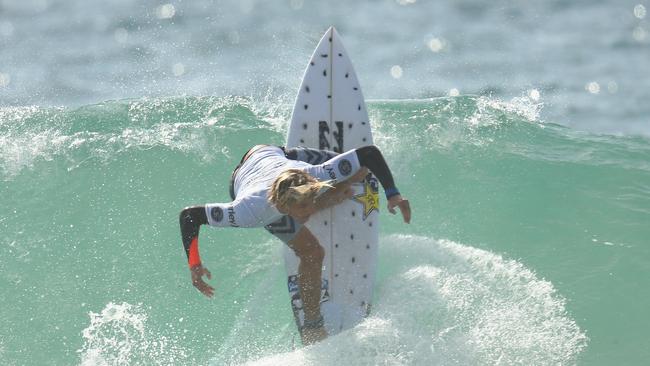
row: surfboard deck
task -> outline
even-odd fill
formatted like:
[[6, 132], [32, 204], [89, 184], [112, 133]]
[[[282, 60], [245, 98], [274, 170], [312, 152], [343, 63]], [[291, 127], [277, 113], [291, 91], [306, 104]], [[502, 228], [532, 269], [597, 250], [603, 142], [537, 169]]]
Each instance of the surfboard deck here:
[[[306, 225], [318, 239], [325, 251], [321, 292], [321, 310], [327, 331], [330, 336], [354, 326], [370, 313], [376, 273], [379, 235], [379, 214], [378, 183], [376, 178], [370, 174], [364, 181], [353, 185], [355, 194], [353, 198], [336, 206], [313, 215]], [[373, 143], [371, 128], [362, 92], [354, 69], [337, 31], [332, 26], [322, 37], [313, 53], [305, 71], [293, 111], [287, 139], [287, 147], [301, 146], [333, 151], [339, 153]], [[301, 329], [304, 317], [297, 279], [299, 258], [286, 246], [284, 252], [288, 289], [297, 326]]]

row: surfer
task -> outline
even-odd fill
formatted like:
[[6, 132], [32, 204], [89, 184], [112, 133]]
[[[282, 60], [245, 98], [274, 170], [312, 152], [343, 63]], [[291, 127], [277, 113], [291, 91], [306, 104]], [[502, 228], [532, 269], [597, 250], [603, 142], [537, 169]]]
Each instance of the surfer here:
[[320, 292], [322, 265], [324, 252], [317, 239], [304, 224], [315, 212], [335, 205], [352, 196], [351, 184], [363, 180], [370, 170], [383, 186], [388, 202], [388, 211], [394, 214], [399, 209], [406, 223], [410, 223], [411, 213], [409, 201], [403, 198], [396, 187], [391, 173], [379, 149], [374, 146], [366, 146], [340, 154], [333, 152], [299, 147], [290, 149], [267, 145], [256, 145], [247, 152], [232, 174], [230, 184], [230, 195], [233, 201], [229, 203], [215, 203], [184, 208], [179, 215], [182, 240], [190, 268], [192, 283], [200, 292], [209, 297], [214, 296], [214, 288], [204, 281], [203, 277], [211, 278], [211, 273], [203, 266], [199, 255], [198, 238], [200, 226], [206, 224], [217, 227], [264, 227], [289, 246], [300, 260], [298, 271], [298, 283], [305, 317], [301, 333], [303, 344], [311, 344], [327, 337], [320, 311]]

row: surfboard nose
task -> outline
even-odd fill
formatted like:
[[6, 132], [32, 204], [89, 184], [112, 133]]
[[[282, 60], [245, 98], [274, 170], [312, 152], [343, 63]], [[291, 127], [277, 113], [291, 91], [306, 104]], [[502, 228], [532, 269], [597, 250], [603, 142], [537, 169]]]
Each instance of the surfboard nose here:
[[334, 26], [330, 26], [329, 30], [328, 28], [328, 33], [329, 31], [332, 37], [337, 37], [338, 39], [339, 35], [339, 34]]
[[336, 38], [340, 38], [340, 36], [338, 32], [335, 27], [335, 26], [331, 25], [325, 33], [324, 36], [328, 34], [331, 39]]

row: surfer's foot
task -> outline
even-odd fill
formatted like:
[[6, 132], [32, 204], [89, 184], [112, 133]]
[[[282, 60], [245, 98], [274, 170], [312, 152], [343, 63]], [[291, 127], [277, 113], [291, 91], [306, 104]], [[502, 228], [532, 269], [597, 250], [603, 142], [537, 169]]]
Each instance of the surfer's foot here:
[[317, 328], [311, 328], [305, 327], [302, 331], [302, 339], [303, 345], [310, 345], [316, 343], [325, 339], [328, 335], [324, 327], [322, 326]]

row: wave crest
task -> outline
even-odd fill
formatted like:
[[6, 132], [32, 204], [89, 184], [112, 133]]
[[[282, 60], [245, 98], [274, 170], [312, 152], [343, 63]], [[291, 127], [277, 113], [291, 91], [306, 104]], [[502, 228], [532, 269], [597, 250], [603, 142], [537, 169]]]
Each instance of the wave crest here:
[[[411, 235], [391, 235], [381, 240], [382, 252], [380, 257], [391, 262], [381, 264], [382, 279], [379, 284], [379, 292], [372, 316], [356, 327], [315, 345], [279, 354], [273, 354], [271, 350], [277, 346], [257, 347], [259, 354], [272, 354], [257, 360], [255, 355], [243, 354], [237, 349], [221, 350], [232, 354], [218, 357], [219, 362], [227, 360], [248, 365], [333, 365], [352, 364], [425, 365], [574, 364], [579, 354], [587, 346], [587, 337], [565, 310], [565, 301], [555, 290], [551, 283], [539, 278], [522, 264], [490, 252], [449, 241]], [[243, 322], [239, 327], [247, 327]]]

